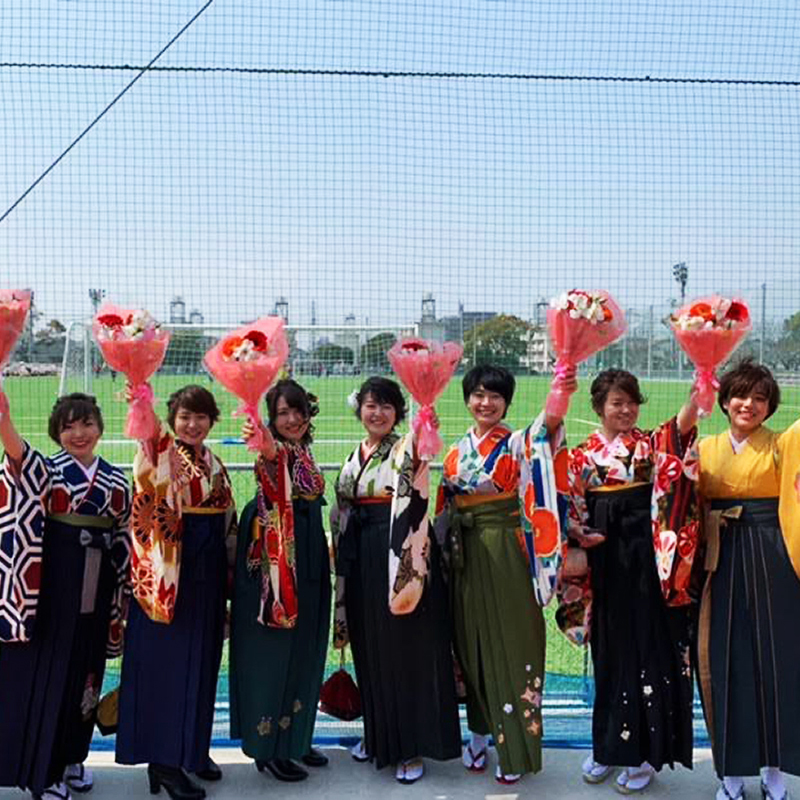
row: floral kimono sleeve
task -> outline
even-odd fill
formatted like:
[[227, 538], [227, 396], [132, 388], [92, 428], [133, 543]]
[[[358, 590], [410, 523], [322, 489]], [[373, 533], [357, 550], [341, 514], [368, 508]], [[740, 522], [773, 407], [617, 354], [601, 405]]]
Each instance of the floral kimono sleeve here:
[[430, 549], [428, 507], [429, 491], [429, 461], [414, 458], [415, 441], [412, 434], [406, 434], [393, 446], [392, 465], [394, 472], [394, 488], [391, 511], [389, 554], [389, 607], [392, 614], [401, 615], [413, 612], [422, 597], [429, 568]]
[[[556, 622], [559, 628], [570, 641], [577, 645], [587, 645], [590, 637], [592, 599], [591, 578], [588, 570], [585, 575], [569, 576], [559, 575], [557, 588], [558, 606], [556, 613]], [[592, 463], [586, 456], [582, 445], [569, 451], [568, 476], [569, 497], [568, 502], [568, 548], [580, 548], [588, 528], [589, 514], [585, 495], [588, 488], [600, 480]]]
[[520, 465], [518, 490], [520, 502], [523, 540], [528, 558], [536, 600], [541, 607], [547, 605], [554, 594], [566, 536], [567, 510], [567, 451], [565, 447], [563, 426], [559, 427], [552, 446], [542, 413], [530, 426], [513, 434], [509, 443], [512, 454]]
[[681, 434], [675, 417], [652, 432], [651, 441], [654, 459], [652, 513], [653, 540], [658, 574], [665, 602], [670, 606], [683, 606], [695, 601], [690, 592], [691, 574], [698, 548], [699, 532], [699, 512], [696, 488], [699, 472], [697, 445], [697, 430], [695, 426], [686, 434]]
[[[334, 600], [333, 643], [334, 648], [341, 649], [349, 643], [349, 634], [347, 626], [345, 607], [345, 577], [346, 568], [340, 556], [339, 546], [342, 540], [342, 535], [346, 528], [351, 508], [350, 503], [341, 498], [337, 490], [337, 500], [330, 511], [330, 520], [335, 568]], [[339, 478], [337, 478], [337, 489], [339, 484]]]
[[278, 444], [276, 457], [269, 461], [262, 456], [257, 460], [255, 469], [258, 486], [257, 501], [257, 521], [253, 538], [248, 551], [248, 565], [253, 570], [260, 570], [262, 587], [258, 621], [264, 625], [277, 628], [291, 628], [296, 625], [298, 609], [295, 556], [294, 517], [292, 501], [292, 489], [287, 462], [288, 456], [284, 447]]
[[0, 467], [0, 642], [28, 642], [33, 633], [40, 583], [44, 522], [46, 511], [45, 505], [50, 483], [50, 474], [45, 457], [25, 442], [21, 459], [16, 462], [5, 456]]

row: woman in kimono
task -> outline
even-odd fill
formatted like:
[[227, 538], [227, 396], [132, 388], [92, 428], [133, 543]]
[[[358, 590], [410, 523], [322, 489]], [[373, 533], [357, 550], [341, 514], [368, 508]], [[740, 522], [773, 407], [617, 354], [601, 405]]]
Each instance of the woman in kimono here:
[[0, 438], [6, 453], [0, 472], [0, 729], [0, 785], [29, 789], [35, 798], [70, 798], [69, 787], [81, 793], [92, 788], [93, 776], [82, 764], [88, 753], [107, 658], [120, 655], [123, 605], [128, 587], [130, 494], [124, 472], [94, 454], [103, 430], [103, 417], [93, 397], [76, 393], [58, 399], [49, 419], [49, 435], [61, 449], [52, 457], [44, 457], [20, 437], [12, 422], [7, 396], [0, 389]]
[[[651, 432], [635, 427], [644, 398], [636, 378], [628, 371], [613, 369], [600, 373], [591, 384], [591, 404], [602, 426], [569, 453], [571, 544], [583, 545], [570, 550], [565, 568], [567, 580], [583, 577], [584, 591], [581, 598], [580, 579], [563, 592], [558, 620], [574, 641], [590, 641], [595, 681], [592, 734], [594, 751], [583, 763], [583, 780], [600, 784], [615, 767], [623, 767], [615, 782], [622, 793], [642, 792], [664, 764], [692, 767], [692, 686], [690, 656], [691, 608], [685, 595], [668, 607], [664, 594], [669, 583], [669, 570], [661, 574], [657, 568], [653, 537], [660, 541], [661, 530], [670, 533], [680, 575], [687, 578], [700, 527], [692, 489], [697, 467], [695, 450], [697, 407], [690, 399], [675, 418]], [[586, 614], [583, 620], [575, 618], [578, 611]], [[590, 602], [590, 614], [581, 604]]]
[[364, 741], [352, 753], [357, 760], [373, 760], [378, 768], [394, 763], [398, 782], [411, 784], [424, 774], [423, 757], [444, 760], [459, 756], [460, 733], [450, 641], [451, 635], [446, 594], [440, 569], [440, 549], [431, 534], [428, 519], [428, 464], [416, 457], [413, 434], [398, 436], [393, 429], [405, 418], [406, 406], [400, 387], [392, 380], [373, 376], [364, 382], [355, 396], [356, 415], [366, 430], [366, 437], [346, 460], [335, 482], [337, 504], [330, 518], [336, 550], [337, 590], [335, 609], [334, 644], [340, 648], [350, 641], [361, 698], [364, 721]]
[[126, 631], [120, 690], [116, 761], [123, 764], [147, 763], [151, 791], [156, 794], [162, 785], [172, 797], [187, 800], [204, 797], [206, 792], [186, 775], [190, 771], [205, 780], [219, 780], [222, 773], [209, 757], [217, 681], [223, 642], [227, 577], [226, 536], [235, 536], [235, 512], [230, 482], [223, 463], [203, 443], [220, 413], [212, 394], [202, 386], [188, 385], [170, 395], [167, 421], [172, 432], [164, 427], [153, 441], [141, 441], [134, 462], [135, 490], [132, 513], [132, 595]]
[[[479, 364], [466, 374], [462, 383], [464, 401], [476, 424], [446, 453], [438, 509], [440, 521], [448, 530], [456, 655], [464, 677], [470, 740], [461, 757], [469, 771], [480, 772], [486, 769], [488, 736], [492, 735], [498, 756], [495, 779], [502, 784], [515, 784], [524, 774], [541, 770], [542, 704], [545, 662], [545, 630], [542, 607], [553, 593], [561, 549], [562, 518], [566, 515], [566, 451], [558, 448], [563, 437], [560, 419], [540, 417], [528, 427], [515, 432], [503, 422], [515, 390], [515, 377], [504, 368]], [[574, 387], [574, 371], [564, 376], [567, 388]]]
[[[293, 380], [280, 380], [266, 395], [270, 429], [264, 429], [264, 446], [255, 465], [256, 496], [242, 511], [236, 557], [230, 649], [231, 738], [241, 739], [244, 752], [255, 760], [259, 772], [266, 768], [281, 781], [299, 781], [309, 775], [295, 760], [313, 767], [325, 766], [329, 759], [311, 745], [326, 658], [330, 623], [331, 588], [329, 551], [322, 520], [325, 482], [310, 449], [313, 431], [312, 418], [319, 412], [315, 397]], [[248, 421], [242, 430], [245, 441], [253, 435], [255, 428]]]
[[771, 800], [787, 797], [782, 771], [800, 775], [800, 728], [796, 722], [800, 701], [800, 639], [796, 633], [794, 616], [800, 608], [800, 420], [779, 435], [762, 424], [776, 411], [780, 400], [779, 387], [768, 369], [747, 359], [722, 376], [717, 402], [729, 420], [729, 430], [700, 442], [700, 491], [703, 498], [706, 580], [702, 595], [698, 642], [698, 672], [707, 726], [712, 744], [715, 768], [722, 781], [716, 798], [726, 800], [744, 797], [743, 776], [762, 774], [762, 796]]

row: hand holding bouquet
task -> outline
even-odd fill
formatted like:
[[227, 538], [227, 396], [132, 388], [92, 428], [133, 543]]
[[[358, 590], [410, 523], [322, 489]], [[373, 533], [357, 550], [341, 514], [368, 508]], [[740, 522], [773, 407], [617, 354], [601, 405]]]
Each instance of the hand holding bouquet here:
[[411, 337], [396, 342], [386, 354], [392, 367], [404, 386], [421, 407], [412, 422], [412, 429], [416, 437], [416, 447], [419, 458], [429, 461], [443, 447], [433, 406], [446, 387], [461, 360], [463, 348], [454, 342], [439, 343]]
[[159, 428], [158, 420], [153, 409], [154, 394], [148, 380], [156, 372], [163, 362], [171, 335], [144, 309], [126, 309], [110, 304], [103, 304], [93, 322], [93, 333], [104, 359], [111, 369], [121, 372], [125, 375], [130, 385], [131, 400], [125, 427], [125, 436], [145, 442], [157, 435]]
[[30, 292], [26, 290], [0, 290], [0, 374], [8, 361], [12, 351], [24, 328], [26, 319], [30, 306]]
[[716, 392], [719, 386], [715, 371], [734, 351], [753, 327], [748, 307], [744, 301], [714, 295], [695, 300], [683, 306], [669, 318], [669, 323], [679, 345], [696, 367], [695, 380], [692, 394], [702, 416], [712, 413]]
[[607, 292], [603, 291], [592, 292], [580, 290], [572, 290], [552, 300], [547, 313], [548, 330], [557, 358], [554, 377], [546, 403], [546, 413], [550, 416], [563, 418], [568, 410], [570, 397], [574, 389], [567, 386], [566, 378], [571, 370], [597, 352], [607, 347], [621, 337], [627, 328], [623, 312]]
[[210, 373], [229, 391], [243, 402], [233, 415], [246, 415], [254, 425], [255, 433], [248, 441], [248, 449], [257, 452], [265, 445], [258, 405], [288, 357], [289, 347], [283, 328], [283, 319], [277, 316], [262, 317], [253, 323], [239, 328], [228, 334], [206, 353], [204, 361]]

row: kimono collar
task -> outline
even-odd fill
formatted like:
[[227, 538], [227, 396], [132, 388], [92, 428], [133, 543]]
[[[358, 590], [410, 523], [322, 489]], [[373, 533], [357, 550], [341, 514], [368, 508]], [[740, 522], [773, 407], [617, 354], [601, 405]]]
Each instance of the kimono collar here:
[[481, 437], [478, 436], [475, 428], [470, 428], [469, 435], [473, 448], [481, 454], [486, 455], [494, 450], [497, 444], [510, 434], [511, 430], [506, 424], [501, 422], [496, 425], [488, 431]]
[[100, 459], [96, 455], [90, 465], [86, 466], [73, 456], [67, 453], [67, 456], [72, 459], [76, 466], [82, 470], [89, 482], [93, 481], [98, 470]]
[[635, 451], [637, 443], [645, 436], [640, 429], [634, 428], [630, 432], [618, 434], [613, 440], [609, 440], [601, 429], [597, 429], [590, 438], [589, 442], [594, 461], [599, 465], [607, 467], [613, 459], [625, 459]]
[[742, 452], [748, 443], [750, 438], [749, 436], [743, 440], [739, 441], [735, 439], [729, 427], [728, 432], [729, 438], [734, 454], [738, 455]]
[[358, 448], [359, 458], [359, 462], [365, 464], [374, 459], [383, 460], [385, 456], [389, 453], [396, 442], [400, 437], [395, 432], [391, 432], [381, 440], [377, 447], [368, 452], [366, 458], [364, 458], [364, 450], [361, 442]]

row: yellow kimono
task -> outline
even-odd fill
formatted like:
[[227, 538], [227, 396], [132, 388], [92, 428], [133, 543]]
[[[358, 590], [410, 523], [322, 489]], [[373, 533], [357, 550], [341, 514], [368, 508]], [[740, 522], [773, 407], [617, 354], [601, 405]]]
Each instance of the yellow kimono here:
[[700, 441], [701, 470], [699, 490], [706, 499], [721, 498], [754, 498], [779, 497], [779, 515], [784, 541], [795, 572], [800, 576], [800, 419], [780, 434], [763, 426], [750, 436], [744, 449], [732, 459], [733, 451], [728, 431]]
[[780, 435], [762, 426], [736, 451], [728, 431], [701, 441], [699, 489], [704, 502], [705, 577], [698, 630], [698, 670], [705, 714], [718, 776], [758, 775], [760, 767], [771, 766], [800, 775], [800, 728], [795, 721], [800, 702], [800, 682], [797, 678], [797, 666], [800, 661], [800, 637], [796, 636], [796, 618], [800, 608], [800, 504], [798, 493], [800, 464], [800, 420]]

